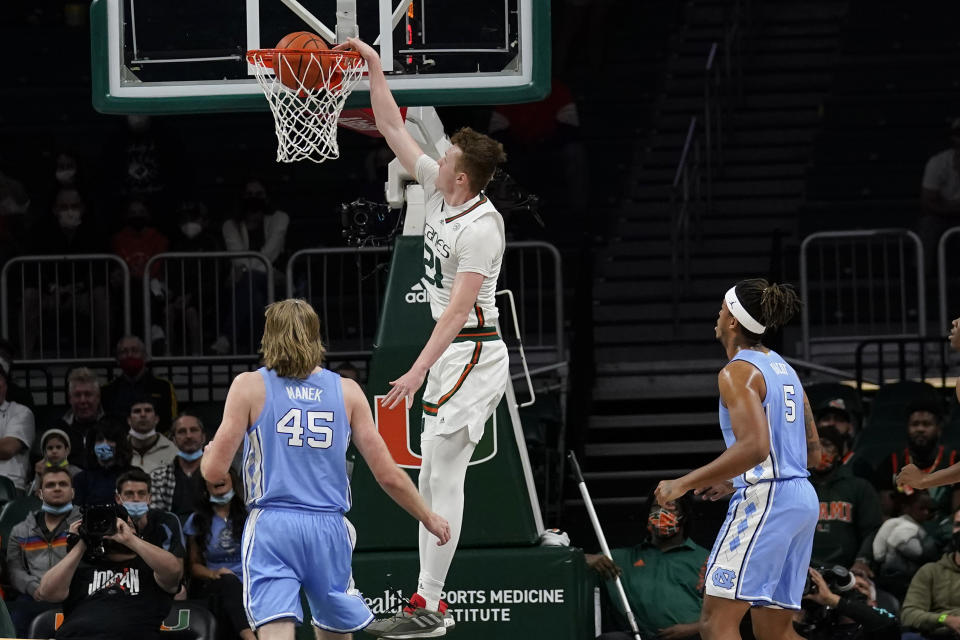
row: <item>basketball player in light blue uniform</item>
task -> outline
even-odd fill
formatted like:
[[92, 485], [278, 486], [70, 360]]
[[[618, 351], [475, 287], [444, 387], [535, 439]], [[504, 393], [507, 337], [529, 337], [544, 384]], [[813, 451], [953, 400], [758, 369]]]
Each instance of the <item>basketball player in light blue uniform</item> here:
[[394, 463], [375, 426], [369, 405], [358, 384], [320, 367], [323, 356], [318, 316], [306, 301], [290, 299], [268, 306], [262, 348], [264, 368], [238, 375], [227, 394], [222, 424], [202, 458], [201, 471], [207, 482], [222, 482], [244, 435], [243, 477], [249, 511], [242, 542], [243, 594], [247, 615], [260, 640], [294, 637], [294, 622], [303, 623], [300, 588], [306, 593], [317, 638], [340, 638], [367, 625], [374, 618], [354, 586], [351, 571], [353, 530], [343, 514], [351, 507], [345, 456], [351, 437], [383, 489], [443, 544], [450, 538], [448, 522], [427, 508], [409, 477]]
[[780, 355], [760, 344], [766, 330], [784, 325], [799, 308], [800, 302], [792, 288], [753, 278], [739, 282], [725, 294], [715, 331], [730, 360], [719, 375], [720, 399], [720, 423], [727, 448], [716, 460], [676, 480], [661, 481], [657, 489], [657, 499], [662, 505], [692, 490], [714, 498], [736, 491], [707, 564], [700, 634], [704, 640], [739, 640], [739, 623], [750, 606], [756, 607], [750, 615], [757, 640], [799, 639], [792, 627], [793, 611], [799, 609], [810, 562], [813, 538], [819, 514], [819, 503], [806, 471], [820, 460], [820, 448], [810, 407], [795, 371]]

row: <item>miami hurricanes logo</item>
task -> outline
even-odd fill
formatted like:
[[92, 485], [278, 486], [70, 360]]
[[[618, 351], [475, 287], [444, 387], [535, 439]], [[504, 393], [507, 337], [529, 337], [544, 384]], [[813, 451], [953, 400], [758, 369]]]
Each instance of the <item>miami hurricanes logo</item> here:
[[[411, 433], [411, 407], [405, 401], [392, 409], [388, 409], [382, 405], [385, 395], [374, 395], [374, 415], [377, 428], [394, 460], [400, 467], [420, 469], [422, 457], [418, 452], [420, 439], [420, 403], [415, 403], [418, 410], [415, 415], [415, 422], [418, 426], [415, 433]], [[474, 452], [470, 465], [480, 464], [493, 458], [497, 452], [497, 414], [495, 411], [485, 426], [484, 433]]]

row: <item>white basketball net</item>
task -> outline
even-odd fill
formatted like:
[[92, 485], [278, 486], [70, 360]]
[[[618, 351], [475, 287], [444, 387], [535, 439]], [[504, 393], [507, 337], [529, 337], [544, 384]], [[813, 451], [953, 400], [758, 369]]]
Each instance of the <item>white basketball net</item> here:
[[[318, 163], [338, 157], [337, 128], [338, 119], [347, 99], [365, 70], [365, 64], [359, 58], [338, 53], [322, 54], [299, 53], [286, 55], [280, 51], [250, 51], [247, 58], [255, 68], [258, 82], [265, 94], [274, 118], [278, 143], [277, 162], [292, 162], [306, 159]], [[286, 70], [283, 74], [288, 83], [299, 85], [294, 88], [283, 83], [272, 68], [281, 69], [282, 64]], [[301, 80], [319, 78], [314, 86], [306, 86]], [[321, 57], [330, 63], [325, 73]], [[273, 66], [270, 60], [271, 54], [275, 57]], [[299, 63], [300, 68], [298, 74], [294, 69]]]

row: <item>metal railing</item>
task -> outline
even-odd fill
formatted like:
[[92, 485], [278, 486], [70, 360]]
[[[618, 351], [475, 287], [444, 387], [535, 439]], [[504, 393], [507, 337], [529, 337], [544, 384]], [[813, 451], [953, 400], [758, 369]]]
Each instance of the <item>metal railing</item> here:
[[[274, 272], [268, 258], [260, 252], [172, 252], [156, 254], [145, 265], [142, 286], [143, 333], [149, 356], [163, 357], [168, 362], [181, 361], [192, 362], [202, 355], [204, 360], [231, 359], [255, 356], [258, 352], [262, 329], [264, 307], [274, 301]], [[165, 353], [153, 353], [153, 340], [148, 339], [156, 327], [163, 329]]]
[[22, 363], [75, 362], [88, 363], [113, 358], [113, 341], [131, 330], [130, 303], [130, 274], [126, 263], [114, 254], [86, 254], [80, 255], [25, 256], [9, 259], [0, 273], [0, 326], [4, 336], [14, 337], [19, 341]]
[[699, 229], [700, 215], [703, 200], [702, 193], [701, 152], [697, 119], [694, 115], [690, 121], [681, 156], [674, 178], [671, 191], [671, 219], [670, 226], [672, 295], [674, 325], [675, 331], [679, 325], [679, 305], [682, 292], [686, 290], [690, 283], [690, 219], [692, 214], [696, 219], [696, 225]]
[[[950, 364], [948, 345], [943, 337], [919, 337], [881, 338], [866, 340], [857, 345], [855, 361], [857, 389], [862, 392], [864, 381], [880, 385], [890, 382], [909, 380], [927, 380], [933, 377], [939, 381], [940, 388], [947, 389], [947, 377]], [[872, 347], [877, 353], [873, 362], [867, 362], [866, 354]], [[871, 379], [864, 374], [870, 368], [878, 373]], [[896, 378], [887, 378], [887, 370], [893, 370], [898, 374]], [[887, 354], [887, 347], [893, 347], [894, 355]]]
[[713, 212], [714, 180], [724, 167], [724, 147], [732, 130], [730, 124], [733, 107], [742, 97], [742, 48], [745, 16], [747, 12], [747, 0], [738, 0], [733, 3], [725, 23], [723, 38], [710, 46], [704, 66], [703, 89], [703, 106], [700, 121], [696, 115], [692, 116], [671, 187], [671, 217], [670, 226], [673, 317], [675, 331], [679, 326], [679, 301], [690, 282], [690, 238], [691, 228], [700, 239], [702, 213], [708, 216]]
[[[951, 315], [956, 316], [958, 311], [956, 303], [951, 314], [951, 298], [955, 299], [960, 298], [960, 276], [952, 279], [948, 276], [947, 261], [948, 254], [946, 250], [950, 240], [960, 233], [960, 226], [947, 229], [938, 241], [937, 256], [939, 300], [939, 323], [938, 330], [945, 332], [950, 328]], [[956, 263], [950, 271], [953, 274], [960, 274]]]
[[[309, 301], [318, 312], [329, 359], [366, 358], [372, 353], [390, 262], [390, 249], [385, 247], [306, 249], [293, 254], [287, 264], [287, 296], [301, 297]], [[564, 359], [563, 310], [563, 288], [560, 254], [553, 245], [543, 242], [507, 242], [497, 289], [511, 289], [514, 294], [523, 342], [527, 352], [555, 352], [555, 362]]]
[[389, 270], [391, 250], [387, 247], [362, 247], [358, 248], [340, 248], [304, 249], [293, 254], [287, 262], [286, 283], [287, 296], [305, 298], [319, 314], [323, 339], [328, 348], [327, 359], [368, 358], [372, 352]]
[[814, 233], [803, 240], [800, 251], [803, 347], [804, 360], [811, 361], [811, 343], [847, 342], [881, 338], [926, 336], [926, 302], [924, 286], [924, 255], [922, 243], [915, 233], [902, 228]]

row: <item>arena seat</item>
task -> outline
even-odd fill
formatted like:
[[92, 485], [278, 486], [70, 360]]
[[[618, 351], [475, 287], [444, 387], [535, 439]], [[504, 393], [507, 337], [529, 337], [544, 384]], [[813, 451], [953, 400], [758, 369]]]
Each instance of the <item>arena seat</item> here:
[[[196, 640], [215, 640], [217, 632], [216, 620], [210, 611], [198, 603], [189, 601], [175, 601], [168, 616], [164, 621], [162, 631], [169, 632], [191, 631], [195, 635]], [[38, 614], [32, 621], [29, 628], [29, 637], [34, 638], [51, 638], [55, 636], [57, 629], [62, 622], [62, 611], [58, 609], [51, 609]]]
[[14, 500], [22, 494], [16, 489], [16, 488], [12, 480], [5, 476], [0, 476], [0, 506]]
[[14, 526], [25, 519], [31, 512], [40, 508], [41, 504], [40, 499], [32, 495], [18, 497], [5, 504], [0, 512], [0, 555], [5, 557], [8, 540], [10, 532]]

